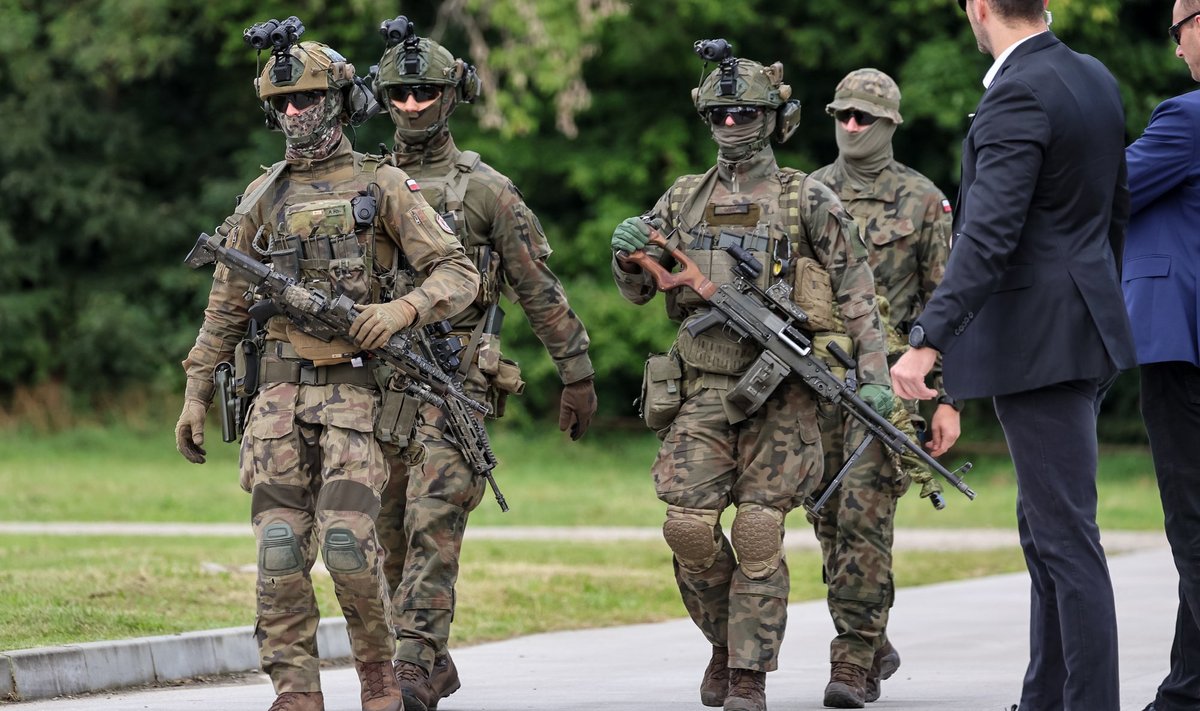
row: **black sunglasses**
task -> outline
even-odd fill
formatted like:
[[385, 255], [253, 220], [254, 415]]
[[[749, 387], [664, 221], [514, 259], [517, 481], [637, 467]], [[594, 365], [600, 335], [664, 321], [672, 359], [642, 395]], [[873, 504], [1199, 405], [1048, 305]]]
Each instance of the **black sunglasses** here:
[[849, 122], [852, 117], [859, 125], [866, 126], [871, 125], [878, 120], [877, 116], [856, 109], [837, 110], [833, 114], [836, 120], [844, 124]]
[[403, 103], [407, 101], [411, 95], [418, 102], [423, 102], [435, 99], [440, 95], [442, 90], [440, 86], [434, 85], [397, 85], [388, 88], [388, 93], [389, 99], [396, 102]]
[[273, 96], [269, 100], [272, 107], [278, 112], [285, 113], [289, 103], [298, 110], [302, 111], [321, 102], [325, 96], [325, 91], [312, 90], [311, 91], [297, 92]]
[[1181, 43], [1181, 33], [1183, 25], [1200, 15], [1200, 10], [1187, 16], [1178, 22], [1170, 26], [1167, 33], [1177, 46]]
[[762, 113], [762, 109], [758, 107], [748, 106], [728, 106], [724, 107], [716, 107], [709, 110], [708, 114], [708, 118], [711, 123], [715, 125], [719, 125], [724, 124], [727, 117], [732, 118], [734, 125], [743, 125], [752, 121]]

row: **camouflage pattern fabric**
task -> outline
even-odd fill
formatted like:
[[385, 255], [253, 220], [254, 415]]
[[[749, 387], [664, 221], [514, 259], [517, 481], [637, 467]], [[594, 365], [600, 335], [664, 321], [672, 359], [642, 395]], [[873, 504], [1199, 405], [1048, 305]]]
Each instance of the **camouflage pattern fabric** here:
[[[822, 548], [829, 607], [837, 634], [831, 644], [831, 662], [849, 662], [870, 669], [875, 650], [885, 642], [888, 613], [893, 601], [892, 548], [896, 499], [906, 491], [911, 481], [912, 461], [899, 465], [886, 456], [880, 444], [868, 448], [843, 481], [839, 491], [827, 502], [814, 526]], [[923, 175], [893, 160], [866, 190], [854, 192], [844, 171], [836, 163], [817, 170], [811, 176], [829, 185], [838, 194], [869, 244], [869, 256], [881, 302], [888, 304], [889, 354], [893, 361], [907, 348], [907, 331], [942, 278], [948, 254], [951, 216], [944, 195]], [[821, 424], [826, 480], [832, 479], [863, 436], [860, 427], [837, 412], [823, 409]], [[934, 386], [942, 395], [940, 369], [935, 372]], [[905, 412], [916, 413], [916, 403], [904, 402]], [[900, 422], [911, 432], [911, 422]], [[921, 478], [930, 476], [919, 467]]]
[[[730, 378], [689, 368], [682, 408], [673, 423], [661, 434], [663, 442], [652, 470], [658, 497], [669, 505], [710, 513], [748, 504], [764, 506], [784, 517], [817, 486], [822, 468], [814, 395], [795, 378], [783, 381], [759, 412], [733, 425], [723, 397]], [[836, 197], [823, 185], [799, 172], [780, 169], [769, 146], [748, 160], [735, 164], [721, 163], [707, 175], [679, 178], [647, 215], [667, 233], [677, 229], [685, 241], [700, 224], [708, 206], [754, 205], [761, 225], [781, 241], [786, 240], [794, 256], [812, 256], [828, 271], [849, 331], [854, 338], [863, 382], [889, 383], [883, 330], [874, 300], [874, 287], [863, 242], [857, 240]], [[750, 578], [743, 569], [732, 544], [718, 527], [715, 532], [717, 551], [715, 561], [701, 572], [690, 571], [675, 558], [676, 579], [687, 611], [712, 645], [728, 647], [730, 667], [766, 671], [775, 669], [786, 622], [788, 579], [785, 560], [764, 579]], [[622, 295], [635, 304], [648, 303], [657, 291], [648, 273], [625, 273], [613, 259], [613, 276]], [[681, 295], [668, 294], [667, 303], [671, 317], [681, 322], [706, 307]], [[673, 261], [651, 248], [665, 266], [674, 267]], [[787, 191], [796, 191], [800, 199], [790, 200]]]
[[319, 662], [316, 652], [317, 609], [310, 573], [320, 548], [348, 626], [353, 655], [358, 662], [390, 662], [393, 653], [390, 608], [382, 571], [382, 551], [376, 538], [374, 522], [386, 476], [381, 452], [372, 432], [377, 395], [371, 390], [348, 385], [309, 386], [296, 384], [274, 384], [257, 395], [242, 444], [241, 466], [253, 485], [252, 521], [260, 551], [257, 584], [257, 612], [255, 632], [263, 670], [271, 677], [277, 693], [320, 691]]
[[[374, 522], [387, 472], [373, 433], [376, 393], [347, 385], [307, 386], [280, 383], [260, 391], [248, 418], [241, 465], [253, 488], [253, 518], [260, 549], [259, 623], [256, 632], [264, 667], [278, 691], [319, 691], [315, 651], [316, 609], [308, 576], [317, 545], [322, 547], [352, 633], [354, 653], [359, 661], [390, 661], [394, 645], [386, 602], [381, 609], [374, 596], [384, 589]], [[445, 318], [467, 306], [479, 283], [478, 273], [456, 237], [439, 227], [436, 214], [418, 193], [408, 189], [403, 171], [385, 165], [371, 171], [345, 139], [331, 156], [322, 160], [288, 160], [287, 169], [243, 218], [232, 217], [217, 230], [228, 237], [231, 245], [259, 259], [267, 245], [250, 244], [260, 224], [268, 226], [267, 240], [284, 237], [271, 232], [292, 205], [330, 198], [351, 199], [375, 182], [381, 193], [373, 235], [377, 265], [391, 265], [401, 254], [416, 271], [428, 275], [422, 286], [401, 297], [416, 309], [419, 324]], [[216, 270], [203, 325], [183, 365], [188, 375], [186, 397], [209, 404], [213, 396], [212, 371], [218, 362], [229, 360], [249, 321], [246, 285], [221, 264]], [[267, 323], [268, 340], [289, 341], [286, 320], [276, 316]], [[250, 194], [266, 179], [264, 175], [246, 190]]]
[[[462, 540], [469, 513], [479, 504], [484, 492], [484, 479], [472, 476], [458, 451], [443, 440], [440, 413], [425, 407], [416, 438], [427, 450], [426, 460], [410, 473], [396, 452], [387, 458], [391, 476], [378, 525], [388, 555], [385, 566], [399, 642], [398, 658], [431, 670], [435, 654], [444, 653], [449, 636]], [[552, 358], [564, 385], [593, 376], [588, 334], [568, 302], [561, 284], [546, 263], [551, 251], [538, 220], [510, 180], [480, 160], [470, 172], [459, 218], [466, 220], [460, 231], [469, 254], [476, 257], [487, 247], [500, 265], [492, 273], [511, 288], [531, 327]], [[430, 176], [440, 178], [453, 171], [462, 154], [448, 133], [439, 140], [394, 152], [391, 160], [405, 169], [424, 189]], [[484, 317], [488, 299], [477, 299], [451, 319], [455, 331], [467, 337]], [[465, 386], [469, 394], [484, 402], [489, 380], [476, 365], [469, 366]]]

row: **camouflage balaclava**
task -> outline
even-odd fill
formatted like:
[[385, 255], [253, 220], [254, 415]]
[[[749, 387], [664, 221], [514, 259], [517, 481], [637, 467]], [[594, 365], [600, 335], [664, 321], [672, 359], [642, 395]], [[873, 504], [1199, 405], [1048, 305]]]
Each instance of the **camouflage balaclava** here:
[[870, 184], [893, 159], [892, 141], [896, 128], [903, 120], [899, 110], [901, 94], [896, 82], [884, 72], [871, 68], [854, 70], [841, 80], [836, 88], [834, 100], [825, 109], [830, 116], [841, 110], [857, 110], [878, 117], [876, 121], [864, 130], [854, 133], [849, 132], [840, 121], [835, 120], [835, 136], [839, 151], [838, 162], [855, 183]]
[[713, 108], [727, 106], [752, 106], [762, 108], [762, 114], [746, 124], [730, 126], [709, 124], [712, 135], [719, 148], [719, 160], [734, 163], [748, 160], [768, 146], [776, 125], [776, 110], [791, 97], [791, 86], [782, 83], [783, 67], [778, 61], [767, 68], [753, 60], [733, 59], [735, 82], [732, 92], [722, 92], [722, 67], [715, 68], [691, 94], [698, 113], [708, 121], [708, 112]]
[[[468, 101], [477, 91], [477, 80], [467, 64], [455, 58], [446, 48], [427, 38], [419, 38], [414, 51], [402, 43], [388, 48], [379, 62], [379, 70], [375, 85], [381, 105], [385, 106], [396, 128], [395, 139], [398, 143], [409, 146], [420, 146], [448, 133], [448, 121], [459, 101], [459, 84], [463, 85]], [[442, 89], [439, 99], [432, 105], [414, 115], [397, 107], [387, 95], [390, 88], [403, 85], [435, 85]]]
[[288, 55], [291, 71], [289, 76], [278, 82], [274, 70], [277, 59], [272, 57], [255, 83], [260, 100], [268, 101], [273, 97], [297, 92], [314, 91], [324, 92], [324, 100], [292, 117], [272, 107], [268, 108], [286, 139], [285, 157], [289, 159], [320, 159], [328, 156], [341, 141], [344, 115], [343, 88], [353, 82], [354, 68], [344, 57], [326, 45], [316, 42], [303, 42], [291, 48]]

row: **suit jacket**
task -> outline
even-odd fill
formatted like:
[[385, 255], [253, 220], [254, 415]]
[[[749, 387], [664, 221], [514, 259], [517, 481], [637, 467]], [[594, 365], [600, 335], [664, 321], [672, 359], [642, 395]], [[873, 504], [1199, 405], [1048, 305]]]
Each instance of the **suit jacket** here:
[[1132, 212], [1123, 270], [1123, 287], [1136, 345], [1138, 364], [1179, 361], [1200, 365], [1200, 318], [1197, 306], [1197, 267], [1200, 261], [1200, 92], [1192, 92], [1163, 102], [1153, 113], [1144, 135], [1126, 149]]
[[944, 387], [954, 399], [1010, 394], [1070, 380], [1106, 377], [1135, 363], [1129, 324], [1117, 271], [1129, 212], [1124, 153], [1124, 116], [1115, 79], [1097, 59], [1074, 52], [1047, 31], [1029, 39], [1014, 49], [980, 102], [963, 145], [962, 180], [951, 251], [944, 278], [917, 322], [925, 329], [929, 343], [943, 353]]

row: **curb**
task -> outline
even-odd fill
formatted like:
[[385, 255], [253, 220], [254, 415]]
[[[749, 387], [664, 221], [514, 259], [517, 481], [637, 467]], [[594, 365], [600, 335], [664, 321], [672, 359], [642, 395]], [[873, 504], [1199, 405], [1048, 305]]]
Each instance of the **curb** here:
[[[117, 641], [106, 641], [11, 651], [0, 654], [0, 699], [23, 701], [86, 693], [143, 684], [176, 681], [193, 677], [259, 670], [259, 658], [253, 627], [239, 627]], [[345, 619], [340, 618], [320, 620], [317, 635], [317, 649], [324, 660], [352, 657]]]

